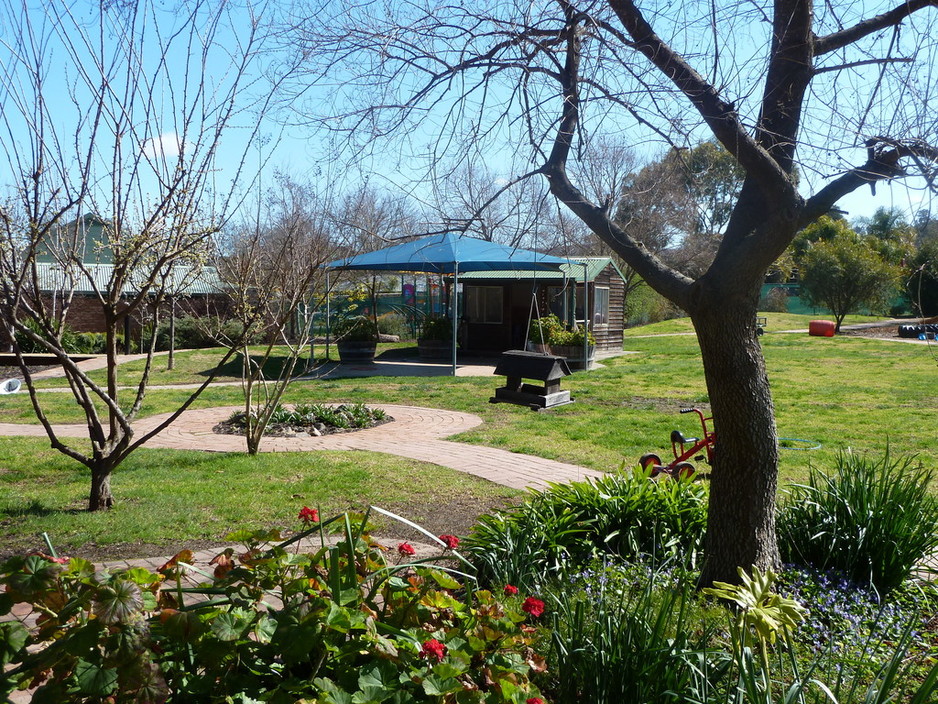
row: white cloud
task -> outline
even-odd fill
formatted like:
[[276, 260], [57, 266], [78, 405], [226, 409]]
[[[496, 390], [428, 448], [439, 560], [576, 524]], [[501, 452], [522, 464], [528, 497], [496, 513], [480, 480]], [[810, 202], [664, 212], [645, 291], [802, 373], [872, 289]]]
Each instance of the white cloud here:
[[182, 143], [178, 135], [172, 131], [147, 140], [142, 144], [143, 154], [148, 158], [153, 159], [157, 158], [168, 159], [172, 159], [179, 155], [182, 150]]

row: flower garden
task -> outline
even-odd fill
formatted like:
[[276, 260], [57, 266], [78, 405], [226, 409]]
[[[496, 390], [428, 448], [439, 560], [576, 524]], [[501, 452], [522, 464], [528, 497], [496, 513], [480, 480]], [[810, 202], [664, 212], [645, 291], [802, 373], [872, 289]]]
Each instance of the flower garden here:
[[[33, 702], [312, 702], [334, 704], [377, 702], [694, 702], [931, 702], [938, 696], [938, 666], [934, 665], [936, 588], [916, 571], [937, 546], [938, 501], [927, 491], [930, 475], [903, 458], [874, 461], [845, 452], [836, 471], [793, 491], [778, 518], [782, 549], [789, 563], [784, 575], [741, 572], [742, 585], [696, 590], [695, 570], [706, 513], [706, 485], [688, 480], [653, 482], [639, 469], [532, 493], [515, 507], [482, 517], [469, 537], [426, 534], [437, 554], [420, 558], [409, 541], [386, 547], [369, 535], [369, 516], [342, 514], [322, 521], [318, 509], [302, 506], [293, 532], [244, 530], [227, 537], [243, 547], [221, 550], [208, 568], [191, 564], [193, 554], [184, 550], [154, 572], [139, 568], [107, 572], [82, 559], [40, 554], [12, 558], [0, 565], [0, 613], [8, 613], [15, 602], [30, 604], [36, 619], [29, 628], [14, 620], [0, 623], [1, 688], [33, 687]], [[816, 531], [806, 542], [802, 532], [808, 503]], [[824, 549], [833, 540], [844, 541], [842, 549]], [[880, 573], [888, 557], [889, 579]]]

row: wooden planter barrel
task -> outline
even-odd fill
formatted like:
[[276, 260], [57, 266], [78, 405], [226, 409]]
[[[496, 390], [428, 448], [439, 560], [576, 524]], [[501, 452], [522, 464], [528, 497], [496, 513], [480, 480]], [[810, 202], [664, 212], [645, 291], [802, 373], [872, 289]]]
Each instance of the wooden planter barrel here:
[[588, 349], [588, 359], [586, 364], [584, 364], [583, 355], [583, 345], [570, 346], [562, 345], [551, 345], [551, 349], [554, 355], [562, 356], [566, 359], [568, 366], [572, 369], [586, 369], [593, 361], [595, 357], [595, 345], [590, 345]]
[[375, 356], [377, 343], [374, 341], [339, 341], [336, 343], [341, 363], [346, 364], [369, 364], [373, 362]]
[[452, 342], [449, 340], [434, 340], [430, 339], [422, 340], [418, 339], [417, 344], [420, 359], [428, 361], [445, 361], [452, 359]]

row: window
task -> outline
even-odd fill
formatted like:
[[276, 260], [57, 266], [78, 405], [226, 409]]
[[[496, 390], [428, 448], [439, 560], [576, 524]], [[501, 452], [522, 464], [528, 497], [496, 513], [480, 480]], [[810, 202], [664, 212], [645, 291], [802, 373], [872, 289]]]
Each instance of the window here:
[[469, 321], [473, 323], [502, 324], [503, 320], [503, 288], [499, 286], [466, 286], [466, 307], [465, 314]]
[[593, 326], [607, 325], [609, 316], [609, 288], [605, 288], [595, 287], [593, 291], [594, 295], [593, 299], [592, 322]]

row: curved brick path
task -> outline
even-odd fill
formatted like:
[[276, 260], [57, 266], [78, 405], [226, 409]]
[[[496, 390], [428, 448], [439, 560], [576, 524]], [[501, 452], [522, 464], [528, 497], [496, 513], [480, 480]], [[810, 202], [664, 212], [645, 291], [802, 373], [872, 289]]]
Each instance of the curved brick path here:
[[[371, 429], [316, 437], [268, 438], [263, 441], [260, 451], [368, 450], [428, 462], [477, 476], [502, 485], [520, 489], [546, 487], [549, 482], [566, 482], [601, 476], [601, 472], [574, 465], [482, 446], [447, 441], [443, 438], [474, 428], [483, 422], [478, 416], [459, 412], [399, 405], [373, 405], [385, 410], [395, 421]], [[245, 452], [245, 441], [241, 436], [215, 434], [211, 427], [229, 416], [237, 407], [188, 410], [170, 426], [148, 442], [145, 447], [226, 452]], [[0, 435], [45, 436], [43, 428], [38, 424], [0, 423]], [[88, 431], [83, 424], [55, 426], [62, 437], [83, 437]], [[166, 418], [168, 413], [144, 419], [134, 425], [138, 432], [145, 432]]]

